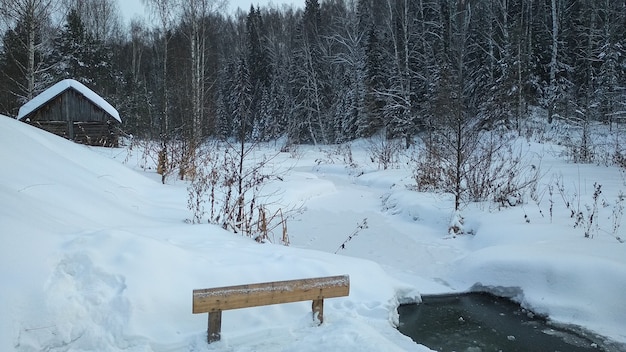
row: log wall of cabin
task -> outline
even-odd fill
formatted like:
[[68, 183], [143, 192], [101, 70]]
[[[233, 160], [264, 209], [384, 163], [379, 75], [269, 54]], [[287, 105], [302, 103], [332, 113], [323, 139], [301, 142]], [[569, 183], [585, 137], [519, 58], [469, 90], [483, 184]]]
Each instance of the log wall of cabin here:
[[94, 104], [74, 89], [70, 88], [56, 96], [38, 109], [25, 117], [29, 119], [30, 124], [37, 126], [50, 132], [80, 143], [92, 145], [107, 146], [117, 146], [117, 136], [113, 131], [118, 122], [114, 119], [101, 108]]

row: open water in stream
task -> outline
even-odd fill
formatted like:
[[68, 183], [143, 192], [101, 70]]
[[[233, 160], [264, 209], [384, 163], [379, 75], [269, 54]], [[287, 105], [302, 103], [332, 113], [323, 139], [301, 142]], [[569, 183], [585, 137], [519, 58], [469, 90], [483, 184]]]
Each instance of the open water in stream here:
[[410, 337], [415, 341], [437, 351], [478, 352], [492, 351], [515, 352], [546, 352], [550, 351], [569, 352], [601, 351], [610, 352], [626, 352], [625, 346], [608, 341], [604, 338], [576, 327], [559, 326], [549, 323], [546, 319], [521, 308], [518, 304], [507, 299], [483, 293], [468, 293], [464, 294], [429, 296], [422, 296], [422, 304], [413, 304], [401, 305], [398, 309], [400, 320], [399, 331]]

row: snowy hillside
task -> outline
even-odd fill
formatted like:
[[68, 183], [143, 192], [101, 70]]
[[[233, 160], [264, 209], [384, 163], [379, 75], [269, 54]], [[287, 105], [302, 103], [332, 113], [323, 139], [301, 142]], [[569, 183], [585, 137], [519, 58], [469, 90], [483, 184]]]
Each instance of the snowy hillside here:
[[[410, 294], [411, 287], [391, 278], [374, 262], [319, 252], [267, 244], [263, 245], [233, 235], [213, 226], [185, 224], [186, 213], [185, 187], [163, 186], [98, 153], [6, 117], [0, 117], [0, 158], [4, 164], [0, 176], [1, 225], [0, 268], [0, 351], [34, 351], [38, 350], [101, 351], [126, 350], [134, 351], [245, 350], [288, 350], [301, 351], [340, 348], [347, 351], [424, 350], [392, 328], [397, 293]], [[311, 277], [349, 273], [351, 280], [351, 297], [328, 300], [324, 326], [314, 326], [310, 315], [310, 301], [224, 312], [223, 341], [207, 347], [205, 339], [207, 315], [191, 315], [191, 291], [196, 288]]]
[[[554, 194], [550, 217], [547, 194], [542, 202], [496, 211], [485, 205], [472, 205], [463, 210], [467, 225], [475, 229], [475, 236], [449, 237], [447, 231], [453, 202], [448, 196], [410, 191], [411, 171], [402, 168], [380, 171], [369, 160], [365, 147], [353, 146], [358, 172], [337, 162], [323, 161], [325, 153], [318, 148], [302, 147], [300, 158], [280, 155], [289, 168], [287, 176], [269, 186], [282, 190], [282, 202], [303, 204], [303, 212], [289, 222], [290, 247], [257, 243], [211, 225], [189, 225], [186, 184], [177, 182], [162, 186], [153, 173], [140, 171], [128, 150], [91, 148], [78, 145], [0, 115], [0, 283], [0, 351], [210, 351], [428, 351], [394, 329], [398, 301], [419, 300], [419, 294], [466, 291], [472, 287], [507, 295], [559, 322], [577, 324], [626, 344], [626, 305], [622, 299], [626, 288], [626, 246], [609, 233], [614, 226], [610, 219], [620, 190], [626, 189], [618, 169], [588, 165], [575, 165], [562, 161], [554, 149], [532, 144], [531, 149], [544, 154], [545, 183], [558, 174], [567, 188], [563, 195], [577, 194], [582, 205], [591, 204], [595, 181], [603, 184], [600, 229], [592, 240], [585, 238], [579, 228], [574, 228], [568, 210]], [[191, 315], [191, 290], [198, 288], [344, 274], [351, 275], [351, 296], [326, 300], [324, 325], [317, 327], [311, 320], [310, 301], [223, 312], [222, 341], [206, 345], [206, 314]], [[368, 225], [349, 241], [345, 240], [366, 217]]]

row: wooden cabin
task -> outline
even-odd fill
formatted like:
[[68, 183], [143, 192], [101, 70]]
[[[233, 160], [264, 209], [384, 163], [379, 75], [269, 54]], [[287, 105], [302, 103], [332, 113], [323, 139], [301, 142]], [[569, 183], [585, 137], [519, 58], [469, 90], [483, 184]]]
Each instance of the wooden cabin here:
[[118, 111], [97, 94], [79, 82], [71, 79], [66, 79], [55, 84], [28, 102], [20, 108], [17, 119], [73, 141], [88, 145], [113, 147], [118, 146], [118, 140], [121, 121]]

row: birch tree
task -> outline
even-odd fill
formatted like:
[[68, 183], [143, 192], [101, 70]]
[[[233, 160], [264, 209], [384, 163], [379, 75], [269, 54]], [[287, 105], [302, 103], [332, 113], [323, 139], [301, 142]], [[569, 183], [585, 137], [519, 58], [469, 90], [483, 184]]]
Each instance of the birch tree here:
[[547, 106], [549, 123], [555, 116], [559, 118], [563, 114], [567, 115], [567, 93], [572, 87], [572, 83], [569, 79], [567, 69], [571, 67], [566, 64], [561, 60], [566, 58], [566, 48], [561, 48], [563, 41], [562, 27], [565, 16], [565, 11], [564, 0], [550, 0], [550, 5], [549, 9], [550, 19], [549, 25], [550, 31], [550, 60], [548, 65], [549, 69], [549, 82], [545, 99], [545, 103]]
[[20, 72], [18, 77], [5, 77], [14, 81], [16, 89], [12, 94], [16, 96], [21, 103], [31, 100], [35, 95], [45, 88], [49, 82], [44, 79], [46, 73], [50, 68], [43, 58], [51, 39], [51, 16], [58, 8], [58, 0], [0, 0], [0, 15], [6, 27], [16, 29], [19, 25], [20, 31], [14, 31], [17, 47], [13, 49], [18, 53], [25, 53], [23, 61], [13, 53], [8, 53], [8, 59], [14, 63]]
[[182, 20], [187, 32], [186, 34], [189, 40], [191, 72], [190, 76], [191, 112], [191, 139], [196, 143], [200, 142], [203, 132], [203, 123], [205, 116], [204, 102], [207, 97], [207, 87], [209, 83], [209, 77], [207, 77], [208, 53], [209, 22], [211, 18], [219, 8], [223, 6], [224, 2], [220, 0], [189, 0], [182, 2], [181, 6], [182, 14]]
[[165, 183], [166, 176], [170, 170], [171, 162], [168, 158], [168, 151], [170, 124], [170, 120], [169, 116], [170, 112], [170, 92], [168, 78], [168, 52], [169, 42], [171, 38], [170, 32], [172, 29], [175, 21], [176, 9], [180, 4], [180, 0], [143, 0], [159, 23], [160, 28], [161, 46], [160, 56], [161, 66], [160, 86], [161, 96], [160, 103], [161, 107], [159, 129], [159, 137], [161, 145], [158, 158], [157, 172], [162, 175], [162, 182]]
[[183, 178], [187, 172], [194, 172], [195, 149], [199, 146], [204, 135], [204, 126], [206, 115], [205, 103], [208, 99], [208, 89], [212, 83], [208, 73], [209, 48], [210, 22], [218, 10], [224, 6], [224, 0], [189, 0], [182, 2], [181, 8], [182, 14], [182, 25], [185, 30], [185, 34], [188, 40], [189, 48], [190, 77], [189, 88], [191, 107], [189, 121], [186, 125], [189, 132], [187, 150], [183, 152], [183, 161], [180, 168], [180, 177]]

